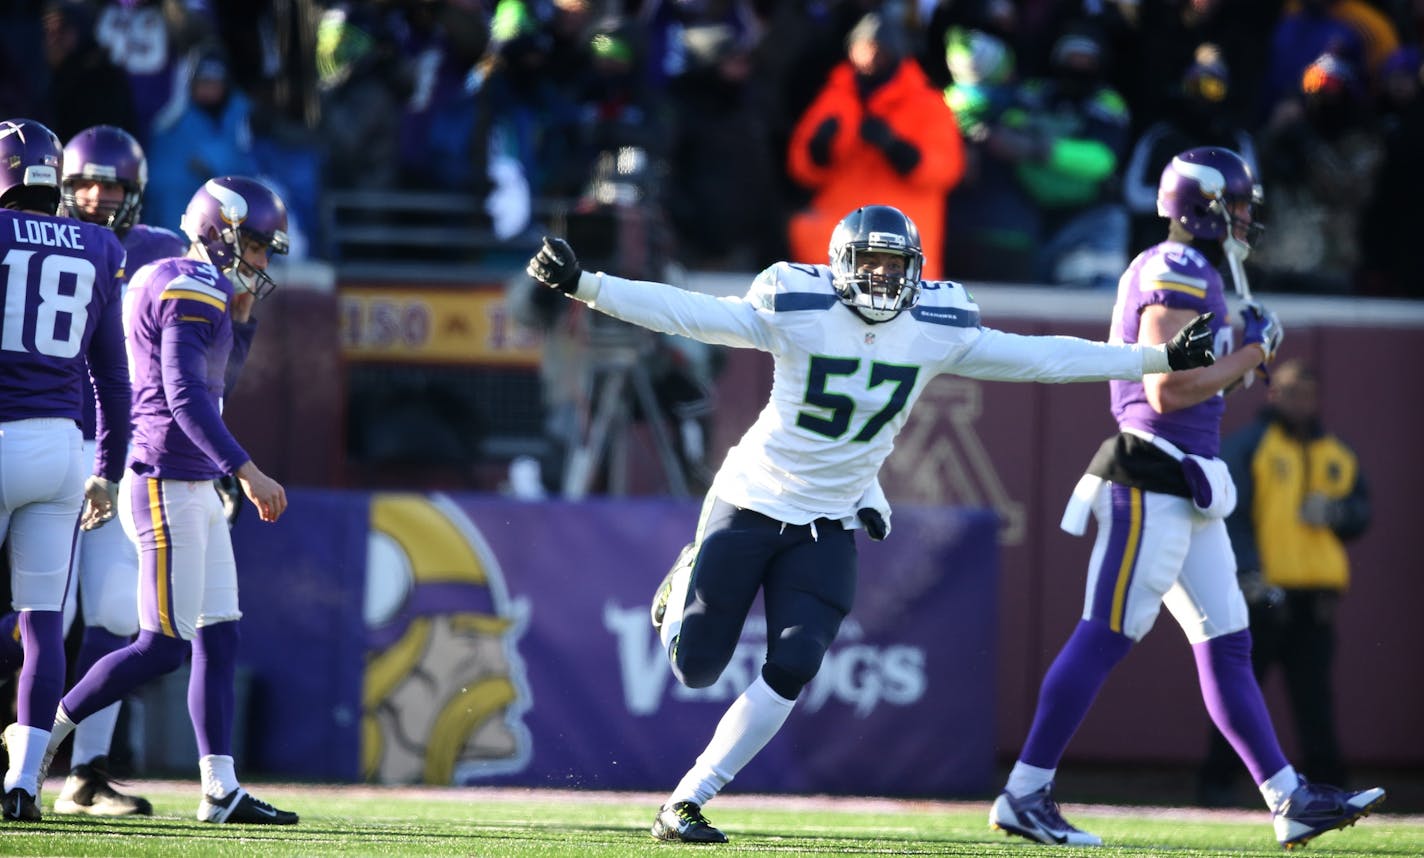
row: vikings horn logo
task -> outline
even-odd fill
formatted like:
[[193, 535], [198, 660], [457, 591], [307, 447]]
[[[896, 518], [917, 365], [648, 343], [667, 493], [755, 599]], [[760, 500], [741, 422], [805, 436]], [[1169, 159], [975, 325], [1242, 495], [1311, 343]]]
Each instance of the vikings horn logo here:
[[509, 599], [497, 560], [475, 526], [452, 501], [441, 495], [377, 494], [372, 497], [367, 566], [366, 611], [368, 650], [363, 694], [362, 771], [368, 782], [451, 784], [522, 770], [529, 760], [532, 745], [521, 715], [532, 704], [522, 663], [515, 646], [527, 623], [528, 603]]

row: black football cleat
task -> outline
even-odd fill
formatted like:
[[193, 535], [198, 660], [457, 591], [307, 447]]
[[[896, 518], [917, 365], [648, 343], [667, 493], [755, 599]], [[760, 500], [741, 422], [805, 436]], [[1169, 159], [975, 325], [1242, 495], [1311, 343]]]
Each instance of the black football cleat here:
[[728, 840], [721, 831], [711, 825], [703, 815], [698, 804], [687, 800], [660, 808], [651, 829], [653, 836], [661, 840], [695, 843], [724, 843]]
[[237, 824], [289, 825], [297, 823], [299, 819], [296, 813], [280, 810], [267, 803], [257, 799], [241, 786], [225, 796], [217, 799], [205, 795], [197, 812], [198, 821]]

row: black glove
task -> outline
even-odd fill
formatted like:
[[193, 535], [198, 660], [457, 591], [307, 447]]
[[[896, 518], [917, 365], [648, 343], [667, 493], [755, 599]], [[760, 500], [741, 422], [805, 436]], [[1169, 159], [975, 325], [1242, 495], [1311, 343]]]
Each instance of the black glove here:
[[576, 290], [581, 272], [577, 258], [571, 247], [563, 238], [544, 236], [542, 247], [531, 259], [526, 268], [528, 275], [542, 284], [558, 290], [566, 294], [571, 294]]
[[244, 496], [238, 480], [234, 476], [226, 475], [213, 481], [214, 487], [222, 503], [224, 515], [230, 529], [234, 525], [242, 506]]
[[888, 527], [882, 515], [875, 508], [867, 507], [858, 510], [857, 515], [869, 537], [875, 541], [882, 541], [888, 536]]
[[1212, 349], [1213, 334], [1208, 324], [1215, 314], [1208, 312], [1197, 316], [1179, 331], [1166, 345], [1166, 352], [1169, 365], [1173, 372], [1212, 365], [1215, 359]]
[[839, 122], [837, 117], [832, 116], [822, 121], [813, 134], [808, 144], [808, 148], [811, 159], [817, 166], [825, 167], [830, 163], [831, 144], [839, 128]]
[[1238, 581], [1245, 599], [1249, 605], [1257, 607], [1276, 608], [1285, 602], [1285, 591], [1279, 586], [1267, 584], [1260, 571], [1252, 570], [1238, 571]]
[[859, 128], [859, 134], [865, 141], [878, 148], [884, 149], [898, 140], [889, 125], [880, 117], [868, 114], [862, 118]]

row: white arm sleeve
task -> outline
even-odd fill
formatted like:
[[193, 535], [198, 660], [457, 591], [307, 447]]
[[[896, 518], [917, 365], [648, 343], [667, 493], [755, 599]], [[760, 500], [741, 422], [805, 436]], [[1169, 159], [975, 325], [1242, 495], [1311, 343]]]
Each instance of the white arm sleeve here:
[[1115, 379], [1138, 380], [1145, 374], [1168, 371], [1164, 347], [1104, 343], [1066, 336], [1028, 336], [1008, 333], [983, 327], [967, 350], [956, 358], [946, 369], [958, 375], [985, 380], [1050, 382], [1054, 383], [1092, 381]]
[[666, 283], [630, 280], [606, 274], [584, 271], [573, 296], [605, 314], [654, 331], [685, 336], [710, 344], [771, 350], [773, 331], [757, 309], [741, 297], [720, 298], [681, 289]]

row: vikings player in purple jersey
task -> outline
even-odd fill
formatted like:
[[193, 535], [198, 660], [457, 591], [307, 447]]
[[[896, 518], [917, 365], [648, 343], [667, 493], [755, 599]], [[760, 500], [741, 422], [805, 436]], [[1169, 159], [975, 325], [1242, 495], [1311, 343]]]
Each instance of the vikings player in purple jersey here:
[[120, 518], [139, 555], [139, 635], [135, 642], [100, 659], [59, 703], [45, 763], [73, 727], [149, 680], [178, 668], [192, 652], [189, 709], [198, 743], [203, 794], [197, 813], [198, 820], [219, 823], [294, 824], [298, 816], [256, 799], [238, 783], [231, 751], [239, 609], [236, 569], [227, 522], [211, 481], [224, 474], [234, 475], [264, 521], [276, 521], [287, 507], [284, 487], [261, 472], [223, 424], [219, 404], [234, 365], [246, 353], [234, 336], [234, 326], [249, 324], [254, 302], [275, 288], [265, 270], [271, 253], [285, 253], [288, 245], [286, 208], [276, 194], [253, 178], [227, 177], [209, 180], [194, 195], [183, 217], [183, 228], [192, 245], [186, 257], [161, 260], [136, 272], [125, 298], [124, 321], [133, 382], [133, 445], [119, 498]]
[[[147, 181], [147, 162], [139, 143], [127, 132], [117, 127], [100, 125], [83, 130], [66, 144], [62, 180], [63, 205], [71, 217], [111, 228], [125, 246], [129, 275], [151, 262], [185, 254], [187, 243], [173, 231], [139, 223], [141, 198]], [[129, 643], [138, 629], [137, 600], [137, 554], [134, 546], [120, 527], [106, 527], [83, 532], [75, 550], [74, 571], [78, 586], [71, 586], [65, 608], [65, 629], [74, 619], [77, 595], [82, 602], [84, 629], [74, 674], [81, 677], [99, 658]], [[109, 784], [107, 760], [120, 704], [115, 703], [85, 720], [75, 731], [70, 774], [53, 806], [54, 812], [105, 815], [152, 814], [151, 804], [145, 799], [120, 793]], [[87, 451], [92, 449], [94, 433], [92, 408], [86, 407], [84, 427]]]
[[[61, 185], [65, 213], [74, 218], [112, 229], [127, 250], [127, 271], [132, 273], [153, 260], [184, 255], [188, 245], [174, 232], [138, 223], [142, 194], [147, 181], [147, 160], [134, 137], [118, 127], [99, 125], [80, 132], [65, 146]], [[76, 614], [76, 603], [82, 601], [85, 625], [74, 676], [82, 676], [99, 658], [129, 643], [138, 629], [136, 589], [138, 569], [136, 549], [120, 527], [103, 527], [80, 532], [71, 567], [78, 584], [68, 589], [64, 610], [64, 631], [66, 635]], [[112, 816], [152, 813], [148, 800], [118, 792], [110, 783], [107, 761], [120, 703], [115, 703], [85, 720], [75, 731], [70, 774], [52, 808], [58, 813]], [[12, 614], [0, 619], [0, 670], [19, 662], [23, 654], [14, 630], [18, 615]], [[85, 376], [83, 429], [86, 460], [96, 453], [93, 391]]]
[[[1046, 674], [1026, 743], [989, 815], [990, 826], [1045, 844], [1100, 845], [1101, 839], [1066, 822], [1053, 798], [1053, 781], [1063, 753], [1112, 669], [1150, 630], [1164, 604], [1185, 633], [1194, 651], [1202, 697], [1210, 716], [1243, 761], [1273, 813], [1274, 831], [1281, 845], [1292, 849], [1323, 833], [1351, 824], [1384, 800], [1382, 788], [1350, 791], [1308, 782], [1285, 760], [1251, 666], [1248, 616], [1224, 519], [1235, 505], [1235, 488], [1218, 451], [1225, 392], [1263, 372], [1280, 344], [1283, 329], [1274, 314], [1249, 301], [1242, 305], [1244, 331], [1240, 350], [1231, 351], [1231, 327], [1216, 325], [1216, 363], [1188, 372], [1111, 382], [1111, 408], [1121, 431], [1103, 444], [1075, 489], [1062, 525], [1071, 533], [1083, 534], [1090, 512], [1097, 520], [1097, 536], [1090, 560], [1083, 617]], [[1240, 292], [1246, 293], [1241, 265], [1260, 226], [1254, 218], [1262, 193], [1245, 161], [1231, 150], [1205, 146], [1179, 153], [1164, 170], [1159, 185], [1158, 210], [1169, 222], [1167, 240], [1139, 254], [1121, 278], [1110, 336], [1116, 342], [1148, 344], [1167, 341], [1187, 321], [1206, 310], [1225, 320], [1226, 302], [1219, 265], [1227, 264]]]
[[772, 396], [755, 423], [728, 454], [706, 499], [696, 534], [655, 593], [651, 614], [677, 680], [692, 689], [714, 685], [732, 658], [753, 600], [761, 591], [766, 607], [768, 651], [760, 674], [725, 713], [709, 744], [659, 809], [650, 832], [660, 840], [723, 843], [727, 838], [702, 815], [703, 808], [781, 729], [802, 689], [814, 678], [855, 598], [857, 568], [856, 528], [878, 541], [890, 533], [890, 509], [876, 477], [911, 409], [932, 377], [944, 373], [993, 380], [1062, 382], [1141, 377], [1211, 363], [1208, 316], [1196, 319], [1169, 343], [1146, 346], [1096, 343], [1067, 337], [1022, 337], [980, 326], [978, 305], [958, 282], [920, 280], [923, 257], [918, 229], [894, 207], [874, 205], [857, 209], [837, 224], [829, 240], [829, 265], [776, 264], [759, 274], [744, 299], [720, 299], [667, 286], [581, 271], [572, 249], [564, 240], [547, 238], [526, 269], [537, 280], [624, 321], [710, 343], [764, 350], [774, 355]]
[[[13, 596], [24, 653], [18, 681], [17, 721], [2, 734], [9, 756], [0, 811], [3, 821], [39, 821], [39, 796], [52, 711], [62, 692], [65, 674], [62, 615], [73, 543], [78, 526], [97, 527], [112, 517], [129, 436], [129, 383], [123, 348], [120, 293], [125, 251], [109, 229], [59, 218], [62, 145], [49, 129], [30, 119], [0, 121], [0, 282], [4, 291], [4, 312], [0, 320], [0, 472], [5, 480], [0, 499], [0, 538], [8, 538]], [[83, 375], [92, 374], [98, 402], [96, 474], [85, 480], [80, 427]]]

